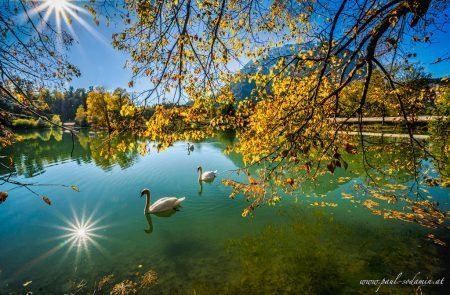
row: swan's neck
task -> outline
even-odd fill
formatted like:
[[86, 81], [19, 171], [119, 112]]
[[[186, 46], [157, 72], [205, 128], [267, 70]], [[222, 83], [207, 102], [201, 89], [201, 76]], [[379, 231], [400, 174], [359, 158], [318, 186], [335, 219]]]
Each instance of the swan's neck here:
[[198, 171], [198, 180], [201, 181], [202, 179], [202, 169], [201, 167]]
[[150, 194], [146, 194], [146, 202], [145, 206], [144, 213], [149, 213], [150, 211]]

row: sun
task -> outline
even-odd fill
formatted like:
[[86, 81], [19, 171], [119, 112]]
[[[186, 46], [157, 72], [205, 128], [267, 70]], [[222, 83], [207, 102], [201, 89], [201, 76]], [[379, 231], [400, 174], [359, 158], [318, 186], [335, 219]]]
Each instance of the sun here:
[[69, 1], [67, 0], [45, 0], [46, 4], [50, 9], [54, 9], [57, 13], [61, 13], [62, 12], [69, 7]]
[[74, 29], [74, 24], [77, 23], [95, 37], [103, 42], [102, 38], [94, 28], [89, 24], [88, 20], [91, 15], [89, 11], [81, 6], [77, 1], [71, 0], [42, 0], [30, 2], [31, 8], [27, 10], [25, 16], [31, 17], [38, 21], [38, 30], [40, 31], [49, 26], [53, 26], [62, 38], [62, 30], [66, 28], [75, 39], [77, 37]]
[[34, 6], [27, 11], [27, 14], [31, 17], [35, 17], [39, 20], [41, 28], [48, 25], [52, 22], [52, 16], [54, 16], [54, 21], [56, 26], [56, 30], [61, 34], [62, 26], [62, 20], [64, 20], [65, 25], [72, 33], [72, 18], [79, 22], [84, 21], [79, 15], [79, 13], [87, 14], [87, 11], [83, 8], [73, 3], [69, 0], [42, 0], [40, 1], [36, 1]]

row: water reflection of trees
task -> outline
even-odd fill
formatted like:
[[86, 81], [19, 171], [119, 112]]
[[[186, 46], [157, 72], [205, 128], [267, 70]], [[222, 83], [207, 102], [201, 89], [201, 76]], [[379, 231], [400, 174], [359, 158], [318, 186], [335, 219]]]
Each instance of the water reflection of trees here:
[[[366, 162], [362, 162], [362, 153], [347, 153], [342, 156], [348, 164], [348, 169], [340, 168], [335, 170], [333, 174], [327, 173], [317, 175], [316, 181], [309, 181], [301, 184], [302, 190], [308, 193], [316, 192], [317, 194], [326, 193], [334, 190], [343, 184], [333, 180], [343, 177], [347, 177], [347, 182], [357, 178], [361, 178], [369, 181], [368, 176], [376, 178], [380, 185], [389, 182], [401, 183], [405, 184], [414, 181], [414, 169], [418, 169], [410, 161], [411, 148], [405, 144], [405, 138], [364, 136]], [[213, 138], [204, 141], [211, 142], [212, 146], [223, 152], [231, 145], [236, 142], [235, 133], [231, 132], [227, 132], [219, 134]], [[431, 150], [433, 155], [439, 155], [439, 160], [446, 157], [442, 138], [437, 138], [431, 137], [427, 140], [421, 140], [421, 144], [425, 145]], [[438, 165], [441, 166], [440, 173], [445, 172], [449, 165], [442, 161], [437, 162], [432, 159], [420, 149], [416, 148], [414, 151], [419, 159], [423, 159], [424, 165], [433, 167]], [[226, 157], [231, 160], [236, 167], [245, 167], [241, 154], [232, 152], [230, 153], [225, 153]], [[252, 175], [258, 175], [258, 170], [263, 168], [257, 165], [248, 166], [248, 173]], [[353, 137], [356, 141], [359, 138]]]
[[[115, 164], [124, 169], [133, 165], [142, 149], [142, 144], [137, 137], [129, 134], [122, 134], [111, 136], [106, 133], [90, 133], [86, 130], [81, 131], [73, 140], [71, 134], [64, 133], [59, 130], [49, 129], [49, 130], [20, 134], [22, 140], [13, 146], [3, 150], [1, 155], [8, 156], [2, 161], [8, 165], [12, 156], [14, 163], [14, 168], [18, 174], [31, 177], [42, 172], [46, 165], [72, 160], [80, 164], [94, 162], [96, 166], [100, 167], [105, 170], [110, 170]], [[330, 180], [344, 175], [352, 179], [363, 176], [369, 172], [380, 180], [386, 173], [398, 183], [406, 183], [412, 180], [414, 173], [414, 167], [408, 163], [411, 150], [402, 143], [404, 139], [384, 138], [367, 138], [370, 143], [365, 156], [369, 165], [362, 163], [360, 154], [351, 154], [343, 155], [349, 165], [348, 172], [338, 168], [334, 175], [329, 174], [319, 175], [316, 182], [303, 183], [302, 188], [311, 190], [323, 189], [327, 191], [334, 190], [334, 186], [324, 188], [323, 183], [331, 183]], [[234, 133], [222, 133], [209, 140], [218, 150], [223, 151], [235, 141]], [[225, 154], [237, 167], [244, 167], [241, 155], [235, 153]], [[427, 144], [432, 148], [435, 153], [441, 149], [440, 139], [435, 142], [431, 139]], [[256, 174], [257, 167], [251, 167], [250, 173]], [[417, 150], [417, 157], [428, 158]], [[377, 169], [371, 169], [370, 163], [376, 163]], [[437, 163], [442, 166], [443, 162]]]
[[[65, 134], [60, 130], [50, 129], [45, 131], [31, 132], [20, 134], [21, 140], [16, 144], [3, 150], [1, 154], [8, 157], [2, 161], [9, 167], [12, 161], [12, 168], [15, 173], [29, 177], [42, 173], [48, 164], [61, 162], [70, 158], [73, 145], [69, 134]], [[75, 156], [81, 158], [85, 161], [89, 161], [89, 157], [78, 151], [77, 150]]]
[[96, 165], [105, 170], [110, 170], [115, 165], [119, 165], [123, 170], [133, 165], [135, 162], [139, 153], [140, 143], [137, 137], [129, 134], [121, 134], [114, 136], [112, 136], [106, 133], [98, 133], [89, 139], [88, 144], [90, 148], [90, 154]]
[[[348, 154], [342, 155], [345, 160], [348, 164], [348, 169], [341, 168], [335, 170], [334, 174], [325, 173], [319, 176], [316, 182], [309, 182], [302, 184], [302, 188], [306, 189], [310, 192], [314, 191], [317, 193], [326, 193], [335, 189], [342, 184], [333, 180], [343, 177], [347, 177], [347, 182], [354, 179], [359, 178], [370, 182], [373, 177], [379, 186], [391, 182], [406, 184], [414, 180], [414, 169], [417, 169], [410, 162], [410, 155], [411, 151], [410, 147], [404, 144], [404, 138], [365, 137], [366, 143], [365, 162], [362, 161], [362, 155], [357, 153], [355, 154]], [[419, 157], [427, 158], [418, 148], [415, 151]], [[428, 144], [424, 140], [423, 144]]]
[[[327, 173], [317, 175], [316, 181], [311, 181], [305, 182], [300, 185], [302, 192], [307, 193], [325, 194], [335, 190], [344, 182], [335, 181], [340, 178], [345, 177], [347, 182], [358, 178], [369, 181], [368, 174], [377, 180], [380, 185], [390, 182], [409, 184], [414, 180], [414, 169], [417, 168], [410, 164], [410, 156], [411, 150], [409, 146], [404, 144], [405, 138], [379, 137], [375, 137], [365, 136], [366, 148], [365, 153], [366, 163], [363, 163], [361, 153], [350, 154], [350, 153], [342, 155], [345, 160], [348, 164], [348, 169], [340, 168], [335, 170], [333, 174]], [[213, 146], [222, 151], [225, 151], [227, 147], [236, 141], [232, 133], [223, 133], [211, 139]], [[440, 154], [444, 157], [441, 141], [441, 139], [430, 138], [429, 140], [421, 140], [422, 144], [430, 147], [434, 154]], [[226, 153], [225, 155], [231, 160], [236, 167], [243, 167], [245, 166], [241, 155], [236, 153]], [[416, 149], [415, 152], [418, 158], [420, 158], [430, 166], [438, 165], [445, 166], [443, 162], [427, 162], [428, 157], [421, 149]], [[248, 173], [252, 175], [258, 175], [258, 172], [262, 167], [256, 165], [248, 167]]]
[[[59, 130], [50, 129], [43, 131], [38, 131], [21, 134], [21, 140], [14, 145], [3, 150], [2, 155], [7, 156], [2, 161], [6, 166], [10, 166], [14, 173], [28, 177], [32, 177], [44, 172], [46, 166], [56, 163], [60, 163], [69, 160], [77, 162], [78, 164], [94, 162], [96, 166], [100, 167], [104, 170], [110, 170], [113, 166], [117, 165], [124, 169], [132, 166], [137, 158], [139, 147], [138, 139], [127, 134], [122, 134], [114, 136], [100, 133], [90, 134], [84, 130], [72, 138], [71, 134], [63, 132]], [[0, 173], [3, 174], [10, 172], [3, 169]]]
[[[357, 141], [362, 139], [351, 136], [347, 138], [350, 147], [348, 152], [344, 154], [336, 154], [339, 161], [338, 165], [315, 173], [311, 167], [311, 174], [305, 165], [299, 164], [297, 169], [286, 174], [284, 179], [273, 177], [263, 181], [266, 169], [265, 165], [249, 165], [244, 169], [237, 169], [248, 177], [248, 184], [245, 177], [238, 180], [230, 179], [224, 180], [225, 184], [233, 188], [232, 197], [243, 193], [247, 200], [253, 200], [248, 208], [244, 209], [243, 216], [250, 213], [265, 200], [270, 205], [280, 200], [278, 194], [292, 194], [296, 199], [306, 196], [324, 197], [329, 193], [338, 190], [341, 186], [346, 185], [342, 197], [355, 204], [359, 204], [367, 208], [372, 214], [379, 215], [384, 218], [401, 220], [407, 222], [413, 222], [431, 229], [445, 227], [447, 218], [445, 212], [446, 208], [434, 196], [430, 195], [429, 186], [435, 185], [448, 186], [447, 180], [450, 163], [441, 161], [445, 158], [445, 146], [439, 142], [443, 139], [430, 137], [426, 140], [420, 140], [420, 145], [413, 148], [404, 142], [409, 138], [379, 137], [364, 136], [364, 151], [359, 150]], [[245, 166], [240, 155], [228, 155], [238, 168]], [[338, 206], [335, 201], [328, 198], [328, 202], [313, 202], [312, 206]], [[441, 240], [432, 238], [436, 244], [443, 244]], [[226, 143], [217, 138], [220, 145]]]
[[[431, 198], [424, 186], [426, 179], [420, 177], [422, 170], [434, 170], [436, 165], [441, 165], [439, 172], [448, 171], [448, 163], [436, 162], [420, 149], [411, 150], [402, 138], [390, 138], [366, 137], [365, 142], [365, 151], [345, 154], [339, 156], [348, 168], [338, 167], [331, 173], [325, 171], [316, 175], [313, 181], [299, 181], [287, 188], [297, 196], [308, 195], [324, 195], [337, 189], [344, 184], [354, 180], [355, 190], [349, 188], [345, 191], [354, 195], [350, 197], [357, 196], [358, 202], [367, 207], [375, 214], [390, 218], [396, 218], [411, 222], [415, 222], [433, 228], [443, 223], [444, 218], [435, 200], [424, 202]], [[97, 166], [108, 172], [116, 165], [123, 169], [133, 166], [139, 154], [146, 149], [146, 144], [131, 134], [117, 134], [112, 136], [106, 133], [81, 132], [72, 140], [71, 134], [49, 130], [44, 132], [36, 132], [24, 134], [21, 142], [8, 149], [3, 150], [2, 154], [13, 158], [13, 169], [16, 174], [31, 177], [44, 172], [45, 166], [69, 160], [79, 164], [93, 162]], [[235, 142], [233, 133], [224, 133], [205, 141], [222, 152]], [[249, 179], [249, 187], [258, 194], [264, 190], [257, 190], [262, 182], [251, 183], [250, 174], [253, 180], [264, 170], [262, 166], [254, 165], [244, 170]], [[432, 138], [421, 143], [433, 149], [434, 155], [438, 152], [445, 153], [440, 142]], [[238, 169], [245, 166], [241, 154], [225, 153]], [[384, 204], [400, 204], [407, 209], [395, 211], [386, 208]], [[303, 168], [299, 167], [300, 178], [295, 173], [287, 176], [296, 179], [301, 179], [301, 175], [306, 173]], [[411, 162], [411, 153], [415, 154], [417, 166]], [[8, 157], [1, 160], [8, 166]], [[440, 177], [437, 171], [435, 177]], [[242, 173], [238, 178], [243, 179]], [[8, 171], [1, 171], [4, 175]], [[276, 180], [272, 183], [276, 187]], [[234, 178], [230, 172], [229, 177]]]

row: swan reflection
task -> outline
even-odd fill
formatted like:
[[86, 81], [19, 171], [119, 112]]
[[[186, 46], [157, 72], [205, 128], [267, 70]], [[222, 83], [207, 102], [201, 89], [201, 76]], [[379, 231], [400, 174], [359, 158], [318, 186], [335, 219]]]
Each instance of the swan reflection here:
[[198, 193], [200, 196], [202, 194], [203, 190], [203, 183], [200, 179], [199, 181], [200, 189]]
[[154, 215], [158, 217], [165, 218], [169, 217], [175, 214], [178, 210], [179, 209], [171, 209], [173, 210], [169, 210], [162, 212], [155, 213], [149, 214], [151, 213], [145, 213], [145, 215], [148, 225], [148, 229], [144, 230], [147, 234], [151, 234], [152, 233], [154, 228], [153, 226], [152, 217], [151, 215]]
[[188, 155], [190, 155], [190, 153], [194, 151], [194, 145], [193, 144], [191, 145], [188, 141], [187, 146]]

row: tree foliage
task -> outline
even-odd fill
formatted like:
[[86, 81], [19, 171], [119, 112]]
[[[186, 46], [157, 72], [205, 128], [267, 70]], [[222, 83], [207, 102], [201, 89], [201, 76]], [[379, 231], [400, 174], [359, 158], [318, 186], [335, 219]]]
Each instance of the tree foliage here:
[[[137, 129], [138, 125], [140, 121], [137, 116], [138, 111], [135, 105], [131, 102], [125, 90], [118, 88], [112, 93], [106, 91], [102, 89], [98, 89], [89, 93], [87, 98], [85, 115], [88, 123], [93, 127], [106, 129], [109, 133], [114, 130], [133, 129]], [[79, 115], [81, 120], [83, 116], [83, 111], [81, 108]]]
[[[427, 103], [434, 99], [432, 93], [426, 93], [427, 87], [416, 85], [421, 77], [412, 77], [409, 65], [415, 54], [408, 49], [409, 45], [418, 42], [429, 42], [434, 28], [447, 24], [447, 17], [439, 13], [447, 8], [447, 1], [392, 0], [380, 1], [353, 0], [331, 1], [236, 1], [222, 0], [200, 1], [159, 1], [151, 2], [127, 1], [127, 10], [134, 12], [133, 16], [124, 15], [126, 30], [114, 36], [114, 46], [130, 54], [129, 65], [134, 73], [130, 85], [137, 79], [147, 77], [152, 85], [145, 94], [147, 99], [170, 100], [177, 103], [187, 100], [192, 101], [191, 105], [172, 108], [158, 107], [153, 117], [147, 124], [145, 135], [159, 141], [160, 146], [167, 146], [180, 138], [197, 139], [208, 136], [216, 130], [237, 129], [238, 142], [229, 149], [242, 154], [247, 167], [255, 166], [262, 167], [259, 174], [250, 176], [248, 183], [225, 181], [235, 189], [233, 195], [242, 192], [253, 201], [244, 216], [261, 204], [277, 202], [279, 191], [292, 192], [301, 187], [303, 182], [313, 180], [319, 175], [348, 167], [344, 155], [357, 153], [362, 157], [367, 177], [367, 185], [379, 188], [377, 174], [388, 175], [390, 168], [371, 163], [365, 155], [375, 148], [361, 135], [357, 140], [347, 134], [348, 128], [345, 122], [333, 120], [337, 117], [362, 117], [368, 114], [379, 113], [401, 116], [410, 139], [404, 143], [409, 160], [404, 164], [413, 180], [417, 197], [422, 200], [413, 206], [420, 206], [427, 212], [435, 212], [440, 224], [444, 218], [434, 204], [424, 199], [419, 190], [423, 169], [419, 154], [433, 159], [438, 167], [442, 161], [414, 137], [413, 118], [425, 109]], [[254, 87], [251, 100], [237, 102], [231, 90], [231, 84], [247, 79]], [[264, 64], [255, 64], [260, 70], [253, 73], [233, 70], [245, 59], [261, 60], [275, 64], [269, 71], [263, 71]], [[290, 52], [272, 59], [268, 54], [271, 48], [292, 43]], [[233, 114], [211, 111], [219, 106], [235, 104], [237, 108]], [[395, 218], [402, 219], [402, 213], [394, 213]]]
[[83, 105], [79, 105], [76, 111], [75, 120], [80, 126], [86, 126], [87, 124], [87, 116], [86, 111]]
[[73, 42], [73, 37], [67, 33], [57, 30], [55, 26], [46, 21], [42, 14], [31, 14], [41, 3], [35, 1], [6, 1], [1, 4], [0, 17], [0, 31], [2, 38], [0, 44], [0, 95], [1, 99], [0, 110], [2, 114], [0, 124], [0, 138], [2, 145], [10, 144], [13, 133], [6, 128], [7, 120], [11, 121], [17, 114], [10, 109], [20, 109], [20, 113], [39, 118], [51, 124], [51, 119], [46, 116], [42, 109], [42, 105], [30, 96], [30, 86], [33, 91], [56, 86], [63, 86], [65, 82], [70, 82], [72, 78], [80, 75], [79, 70], [69, 62], [61, 49], [67, 49]]

